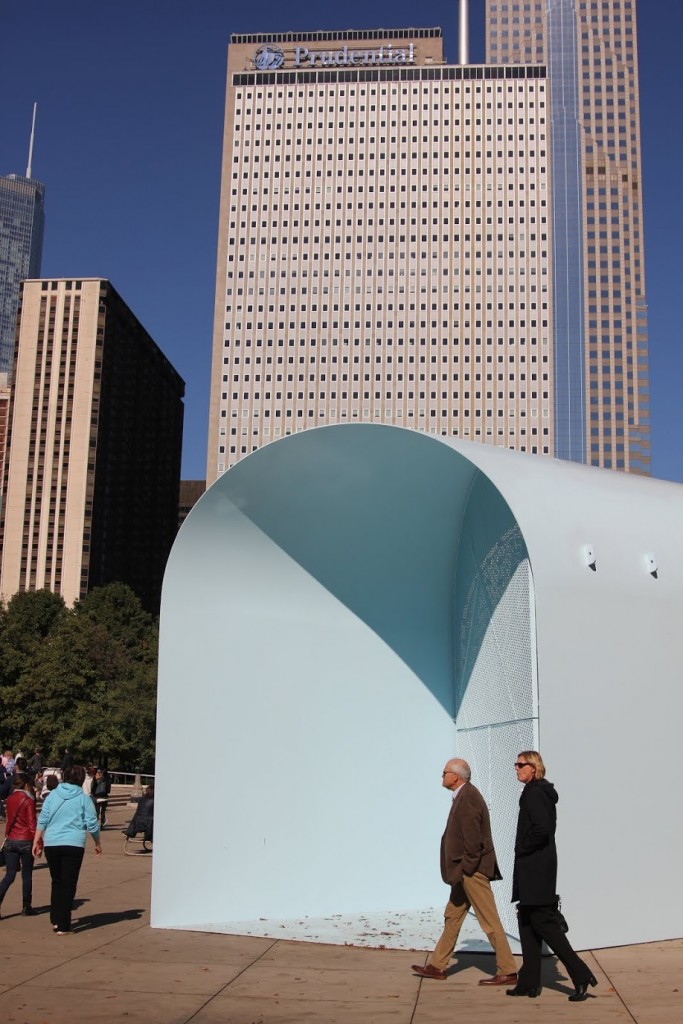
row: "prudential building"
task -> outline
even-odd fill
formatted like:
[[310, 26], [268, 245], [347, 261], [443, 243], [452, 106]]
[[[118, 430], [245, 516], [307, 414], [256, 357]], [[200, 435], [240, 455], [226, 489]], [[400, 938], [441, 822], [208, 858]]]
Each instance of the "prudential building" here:
[[[591, 461], [585, 330], [558, 332], [555, 312], [551, 90], [546, 64], [535, 57], [523, 63], [469, 63], [466, 3], [461, 3], [459, 63], [446, 64], [440, 28], [234, 35], [229, 46], [207, 470], [207, 483], [256, 448], [287, 434], [319, 425], [350, 422], [385, 423], [537, 453]], [[618, 468], [630, 469], [627, 442]]]

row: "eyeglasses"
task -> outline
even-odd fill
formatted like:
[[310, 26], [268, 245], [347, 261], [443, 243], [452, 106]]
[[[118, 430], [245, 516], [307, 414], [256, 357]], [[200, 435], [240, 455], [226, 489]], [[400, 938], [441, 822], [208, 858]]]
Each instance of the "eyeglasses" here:
[[449, 771], [447, 770], [442, 772], [442, 778], [449, 774], [456, 774], [452, 771]]
[[524, 767], [534, 767], [534, 766], [527, 762], [515, 762], [514, 764], [514, 768], [517, 769], [521, 769]]

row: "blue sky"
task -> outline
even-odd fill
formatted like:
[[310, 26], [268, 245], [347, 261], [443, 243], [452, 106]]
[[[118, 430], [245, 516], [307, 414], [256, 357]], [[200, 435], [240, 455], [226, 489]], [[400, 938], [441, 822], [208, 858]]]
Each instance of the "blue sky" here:
[[[448, 59], [455, 60], [457, 43], [457, 2], [410, 5], [379, 0], [374, 5], [349, 0], [341, 10], [293, 1], [284, 7], [269, 0], [252, 8], [209, 0], [123, 0], [107, 5], [89, 0], [0, 0], [0, 174], [25, 173], [33, 101], [39, 104], [32, 175], [45, 183], [47, 216], [42, 273], [46, 276], [108, 277], [186, 381], [183, 477], [204, 478], [227, 42], [232, 32], [440, 25], [444, 31]], [[640, 0], [639, 34], [647, 295], [649, 307], [653, 472], [658, 477], [683, 482], [683, 326], [680, 242], [683, 232], [683, 130], [680, 116], [683, 82], [679, 69], [683, 5], [662, 0]], [[469, 59], [483, 62], [483, 3], [471, 0], [472, 39]]]

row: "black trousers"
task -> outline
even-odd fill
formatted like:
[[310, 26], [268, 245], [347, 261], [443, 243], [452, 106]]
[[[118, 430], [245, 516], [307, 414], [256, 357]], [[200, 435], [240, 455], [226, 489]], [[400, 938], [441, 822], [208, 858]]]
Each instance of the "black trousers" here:
[[58, 931], [67, 932], [71, 930], [71, 914], [80, 870], [84, 855], [84, 848], [71, 846], [45, 846], [45, 854], [49, 867], [52, 881], [51, 894], [50, 919], [52, 924], [57, 926]]
[[541, 984], [542, 942], [544, 941], [561, 961], [575, 986], [587, 983], [592, 972], [586, 963], [576, 954], [560, 926], [554, 905], [546, 906], [528, 906], [518, 905], [518, 918], [523, 960], [522, 968], [518, 973], [518, 987], [525, 989], [538, 988]]
[[14, 881], [20, 865], [22, 874], [22, 897], [24, 906], [30, 906], [32, 898], [32, 875], [34, 860], [32, 853], [32, 842], [28, 840], [6, 840], [4, 850], [5, 848], [6, 873], [0, 884], [0, 904], [4, 898], [6, 892]]

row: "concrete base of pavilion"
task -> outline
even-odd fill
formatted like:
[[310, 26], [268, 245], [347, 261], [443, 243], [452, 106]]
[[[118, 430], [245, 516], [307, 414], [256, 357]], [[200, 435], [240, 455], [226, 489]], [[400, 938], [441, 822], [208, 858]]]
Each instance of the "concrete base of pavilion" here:
[[[337, 915], [321, 918], [235, 922], [224, 924], [209, 924], [198, 926], [191, 930], [256, 936], [373, 948], [430, 951], [440, 935], [444, 905], [410, 912], [381, 913], [358, 915]], [[468, 914], [461, 930], [458, 945], [459, 952], [491, 953], [491, 947], [484, 937], [473, 914]], [[516, 954], [520, 951], [517, 940], [510, 937], [511, 947]], [[444, 887], [445, 896], [448, 890]]]

